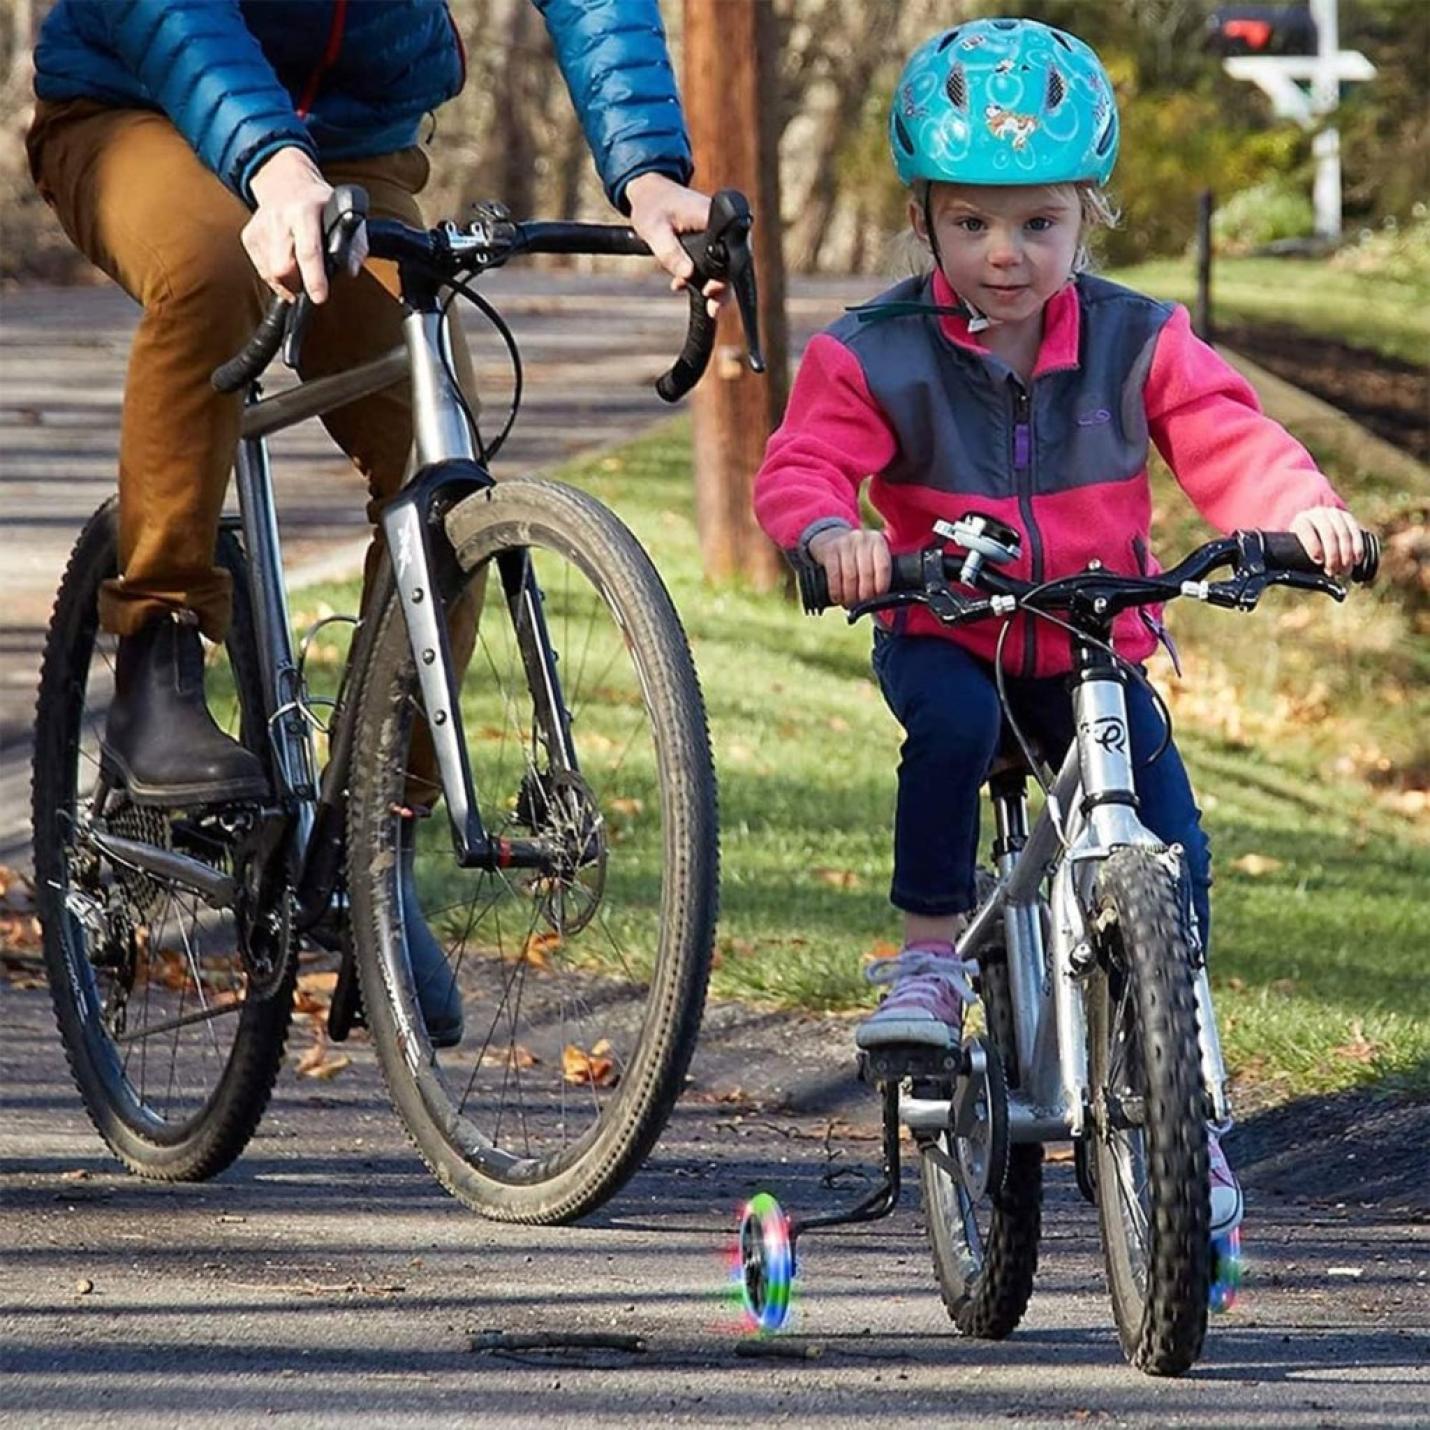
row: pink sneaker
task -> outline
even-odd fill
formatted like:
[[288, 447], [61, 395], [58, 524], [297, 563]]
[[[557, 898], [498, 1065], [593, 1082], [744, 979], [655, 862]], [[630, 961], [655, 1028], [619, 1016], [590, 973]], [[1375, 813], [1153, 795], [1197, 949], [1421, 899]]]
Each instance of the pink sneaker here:
[[1229, 1165], [1217, 1134], [1209, 1129], [1208, 1136], [1210, 1197], [1210, 1230], [1213, 1238], [1226, 1236], [1242, 1222], [1244, 1211], [1243, 1194], [1236, 1178]]
[[976, 970], [976, 964], [955, 957], [952, 944], [932, 942], [909, 945], [896, 957], [871, 963], [866, 974], [871, 982], [894, 984], [874, 1013], [859, 1026], [854, 1036], [857, 1047], [868, 1049], [894, 1044], [921, 1044], [943, 1049], [959, 1045], [964, 1004], [976, 1001], [969, 979]]

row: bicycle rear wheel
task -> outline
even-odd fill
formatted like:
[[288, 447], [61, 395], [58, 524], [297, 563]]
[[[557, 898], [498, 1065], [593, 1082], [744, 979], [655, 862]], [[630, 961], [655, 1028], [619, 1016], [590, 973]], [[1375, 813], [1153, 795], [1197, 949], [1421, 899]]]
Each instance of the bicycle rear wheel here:
[[[1004, 1339], [1013, 1332], [1027, 1308], [1037, 1268], [1041, 1227], [1043, 1149], [1040, 1144], [1018, 1144], [1009, 1149], [1007, 1172], [1000, 1190], [976, 1202], [942, 1162], [925, 1149], [921, 1163], [921, 1190], [934, 1266], [945, 1307], [959, 1334], [982, 1339]], [[1010, 1087], [1017, 1085], [1017, 1066], [1012, 999], [1006, 956], [993, 959], [980, 954], [981, 999], [988, 1036], [999, 1051]], [[938, 1140], [945, 1157], [952, 1159], [952, 1138], [945, 1132]]]
[[[239, 877], [232, 828], [223, 811], [171, 811], [133, 805], [101, 769], [100, 739], [113, 690], [115, 637], [98, 630], [97, 603], [100, 583], [118, 571], [117, 502], [110, 500], [85, 525], [62, 580], [47, 637], [37, 708], [32, 794], [37, 893], [51, 995], [72, 1073], [93, 1124], [115, 1155], [142, 1177], [200, 1181], [227, 1167], [245, 1146], [262, 1116], [281, 1060], [292, 1004], [291, 966], [257, 983], [243, 952], [245, 935], [231, 910], [209, 909], [198, 896], [104, 854], [93, 839], [96, 829], [174, 850]], [[234, 575], [234, 615], [226, 645], [209, 650], [205, 680], [211, 710], [219, 724], [266, 758], [265, 728], [241, 550], [231, 532], [220, 533], [216, 559]]]
[[488, 835], [541, 843], [551, 856], [542, 869], [464, 870], [457, 865], [443, 812], [421, 825], [415, 857], [415, 884], [423, 916], [442, 945], [464, 1009], [465, 1036], [456, 1047], [435, 1048], [424, 1027], [406, 952], [398, 840], [409, 747], [421, 697], [397, 601], [381, 612], [361, 696], [349, 816], [349, 877], [354, 937], [367, 1015], [394, 1102], [421, 1156], [446, 1188], [489, 1218], [532, 1223], [574, 1221], [613, 1194], [642, 1162], [670, 1114], [693, 1052], [706, 991], [717, 904], [718, 857], [715, 782], [701, 694], [677, 615], [653, 566], [628, 529], [591, 497], [553, 482], [509, 481], [461, 502], [446, 520], [466, 587], [485, 592], [476, 646], [463, 691], [463, 721], [478, 806]]
[[1095, 1182], [1109, 1287], [1121, 1343], [1130, 1364], [1152, 1375], [1179, 1375], [1200, 1355], [1206, 1327], [1211, 1266], [1205, 1095], [1201, 1078], [1193, 984], [1193, 954], [1187, 934], [1183, 891], [1162, 853], [1130, 848], [1113, 852], [1099, 871], [1101, 964], [1089, 987], [1088, 1012]]

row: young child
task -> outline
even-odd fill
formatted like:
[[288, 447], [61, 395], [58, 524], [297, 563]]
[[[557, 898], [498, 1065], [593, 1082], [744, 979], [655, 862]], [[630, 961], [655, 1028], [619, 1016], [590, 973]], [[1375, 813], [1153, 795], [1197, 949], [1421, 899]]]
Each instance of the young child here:
[[[1249, 385], [1191, 333], [1187, 312], [1085, 274], [1087, 228], [1113, 215], [1102, 191], [1117, 158], [1120, 125], [1110, 82], [1095, 52], [1073, 36], [1031, 20], [967, 22], [931, 39], [909, 59], [895, 92], [889, 130], [898, 176], [910, 187], [909, 222], [933, 259], [932, 271], [903, 282], [814, 337], [806, 350], [783, 424], [771, 438], [754, 490], [758, 520], [779, 546], [825, 568], [832, 600], [848, 605], [888, 590], [891, 555], [927, 546], [934, 522], [977, 508], [1020, 530], [1023, 550], [1009, 574], [1040, 581], [1082, 570], [1093, 558], [1124, 574], [1149, 571], [1147, 445], [1154, 442], [1203, 516], [1218, 528], [1291, 529], [1330, 575], [1346, 572], [1362, 552], [1361, 531], [1304, 449], [1261, 411]], [[904, 951], [869, 971], [892, 989], [855, 1035], [859, 1046], [956, 1043], [970, 989], [953, 945], [973, 906], [980, 787], [998, 745], [1001, 717], [992, 668], [999, 622], [949, 630], [916, 606], [881, 619], [872, 660], [887, 701], [906, 732], [899, 769], [891, 900], [904, 916]], [[1210, 856], [1191, 788], [1174, 745], [1149, 765], [1164, 730], [1147, 690], [1134, 681], [1126, 692], [1141, 818], [1162, 840], [1184, 846], [1203, 941], [1209, 932]], [[1008, 692], [1015, 716], [1056, 763], [1072, 737], [1067, 636], [1020, 614], [1002, 649]], [[1241, 1191], [1212, 1135], [1212, 1232], [1228, 1233], [1242, 1217]], [[1113, 639], [1122, 656], [1140, 662], [1153, 652], [1161, 628], [1135, 611], [1118, 618]], [[858, 494], [865, 478], [885, 529], [861, 529]]]

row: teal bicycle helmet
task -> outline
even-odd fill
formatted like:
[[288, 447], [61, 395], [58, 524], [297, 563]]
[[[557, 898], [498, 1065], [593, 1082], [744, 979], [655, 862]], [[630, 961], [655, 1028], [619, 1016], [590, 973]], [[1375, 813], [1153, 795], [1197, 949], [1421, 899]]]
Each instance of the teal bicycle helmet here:
[[984, 185], [1044, 184], [1086, 181], [1104, 184], [1113, 172], [1119, 144], [1119, 120], [1111, 83], [1095, 51], [1076, 37], [1033, 20], [990, 19], [965, 23], [928, 40], [907, 62], [896, 88], [890, 118], [890, 141], [898, 176], [905, 185], [922, 180]]

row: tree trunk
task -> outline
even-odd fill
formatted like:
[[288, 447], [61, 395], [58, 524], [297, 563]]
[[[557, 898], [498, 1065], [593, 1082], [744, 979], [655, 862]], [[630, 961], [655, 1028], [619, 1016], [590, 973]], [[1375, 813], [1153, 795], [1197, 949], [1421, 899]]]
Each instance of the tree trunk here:
[[697, 520], [706, 577], [718, 581], [738, 576], [765, 590], [780, 584], [784, 572], [780, 556], [753, 519], [752, 486], [768, 436], [781, 418], [787, 394], [788, 340], [784, 307], [776, 122], [776, 25], [770, 0], [684, 0], [684, 99], [692, 136], [696, 181], [707, 192], [733, 186], [748, 194], [756, 219], [753, 237], [759, 282], [759, 316], [768, 372], [763, 376], [752, 373], [741, 359], [744, 338], [733, 301], [722, 312], [712, 366], [692, 397]]

